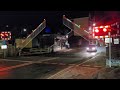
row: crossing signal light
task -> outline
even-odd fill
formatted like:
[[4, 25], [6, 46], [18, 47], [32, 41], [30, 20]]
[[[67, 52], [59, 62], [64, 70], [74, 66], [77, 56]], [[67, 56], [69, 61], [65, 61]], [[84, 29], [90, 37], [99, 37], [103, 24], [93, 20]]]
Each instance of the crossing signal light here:
[[95, 29], [95, 32], [98, 33], [100, 31], [97, 29]]
[[102, 29], [104, 30], [102, 31], [107, 32], [107, 29], [105, 28]]
[[7, 31], [3, 32], [5, 31], [1, 32], [0, 31], [0, 36], [2, 40], [11, 40], [11, 32]]
[[94, 27], [93, 30], [94, 37], [99, 36], [102, 38], [104, 36], [108, 35], [108, 33], [110, 30], [110, 26], [107, 25], [105, 26]]

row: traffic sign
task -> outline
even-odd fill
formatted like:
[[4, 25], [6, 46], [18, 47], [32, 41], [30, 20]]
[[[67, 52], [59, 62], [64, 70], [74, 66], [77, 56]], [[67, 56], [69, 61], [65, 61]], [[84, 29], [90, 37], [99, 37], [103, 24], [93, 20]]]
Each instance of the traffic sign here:
[[114, 59], [116, 60], [112, 59], [110, 60], [112, 61], [109, 61], [107, 58], [106, 61], [106, 66], [108, 66], [110, 64], [108, 63], [111, 62], [111, 66], [120, 66], [120, 60]]
[[114, 44], [119, 44], [119, 38], [115, 39], [114, 40]]
[[1, 45], [1, 49], [7, 49], [7, 45]]
[[112, 44], [112, 38], [105, 38], [105, 43], [109, 43], [109, 41], [110, 39]]

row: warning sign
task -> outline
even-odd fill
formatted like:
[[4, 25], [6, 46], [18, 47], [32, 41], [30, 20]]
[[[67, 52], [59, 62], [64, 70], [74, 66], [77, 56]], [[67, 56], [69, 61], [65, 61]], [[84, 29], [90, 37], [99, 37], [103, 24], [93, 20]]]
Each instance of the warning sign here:
[[111, 44], [112, 42], [112, 38], [105, 38], [105, 43], [109, 43], [110, 41], [108, 40], [111, 40]]
[[114, 40], [114, 44], [119, 44], [119, 38], [115, 39]]

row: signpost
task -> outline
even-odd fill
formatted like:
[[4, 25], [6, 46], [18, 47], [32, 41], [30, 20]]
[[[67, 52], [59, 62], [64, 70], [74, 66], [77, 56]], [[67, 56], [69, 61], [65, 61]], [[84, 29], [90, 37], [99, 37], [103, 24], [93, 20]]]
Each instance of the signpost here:
[[1, 45], [1, 49], [3, 49], [4, 59], [6, 57], [6, 53], [7, 45]]
[[[112, 59], [111, 58], [111, 39], [109, 39], [109, 57], [106, 62], [106, 65], [109, 65], [109, 67], [114, 66], [120, 66], [120, 60]], [[119, 44], [119, 38], [115, 38], [117, 39], [114, 39], [114, 44]], [[111, 38], [111, 34], [112, 33], [108, 32], [109, 38]], [[107, 41], [108, 43], [108, 40]]]
[[105, 43], [109, 43], [109, 40], [112, 44], [112, 38], [105, 38]]
[[7, 50], [6, 40], [3, 40], [1, 47], [1, 48], [3, 51], [4, 56], [3, 56], [5, 59], [6, 55], [6, 48]]
[[119, 38], [115, 38], [117, 39], [114, 39], [114, 44], [119, 44]]
[[[109, 39], [109, 67], [111, 67], [111, 39]], [[111, 34], [112, 33], [108, 32], [109, 38], [111, 38]]]

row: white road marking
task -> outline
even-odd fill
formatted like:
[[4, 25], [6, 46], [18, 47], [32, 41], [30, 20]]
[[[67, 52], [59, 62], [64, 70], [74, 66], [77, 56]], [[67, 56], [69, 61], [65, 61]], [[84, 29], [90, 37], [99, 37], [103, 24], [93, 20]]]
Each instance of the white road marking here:
[[92, 57], [92, 58], [85, 61], [75, 66], [79, 66], [93, 59], [99, 55], [98, 53], [96, 56]]
[[64, 73], [65, 70], [66, 72], [71, 68], [74, 66], [69, 66], [69, 67], [64, 69], [53, 75], [47, 78], [48, 79], [52, 79], [54, 77]]
[[81, 65], [84, 67], [90, 67], [92, 65]]
[[0, 71], [0, 72], [3, 71], [14, 69], [20, 67], [26, 66], [34, 63], [32, 62], [28, 62], [30, 63], [26, 63], [13, 66], [1, 68]]
[[32, 61], [35, 63], [48, 63], [44, 61], [50, 61], [60, 58], [58, 57], [55, 58], [52, 58], [43, 60], [37, 61]]
[[[14, 69], [20, 67], [26, 66], [36, 63], [36, 61], [29, 61], [29, 62], [22, 64], [12, 66], [1, 68], [0, 71], [4, 71]], [[56, 59], [58, 58], [53, 58], [49, 59], [43, 60], [40, 62], [37, 63], [41, 63], [43, 61], [47, 61]], [[8, 61], [10, 60], [4, 59], [4, 61]], [[12, 60], [10, 61], [14, 61], [16, 60]], [[17, 60], [15, 61], [19, 61], [21, 60]]]
[[73, 68], [75, 66], [79, 66], [91, 60], [97, 56], [99, 55], [97, 55], [92, 58], [85, 61], [81, 63], [76, 65], [70, 66], [69, 67], [64, 69], [53, 75], [47, 78], [47, 79], [51, 79], [56, 76], [60, 76], [59, 75], [64, 73], [66, 71], [67, 72], [71, 69], [69, 68]]
[[23, 62], [29, 62], [27, 63], [32, 62], [40, 62], [40, 63], [44, 61], [48, 61], [60, 58], [58, 57], [54, 58], [51, 58], [43, 60], [37, 61], [31, 61], [33, 60], [29, 61], [23, 60], [25, 61], [21, 60], [17, 60], [5, 59], [0, 59], [0, 61], [10, 61]]
[[28, 62], [28, 63], [33, 61], [29, 61], [17, 60], [5, 59], [0, 59], [0, 61], [12, 61], [23, 62]]

